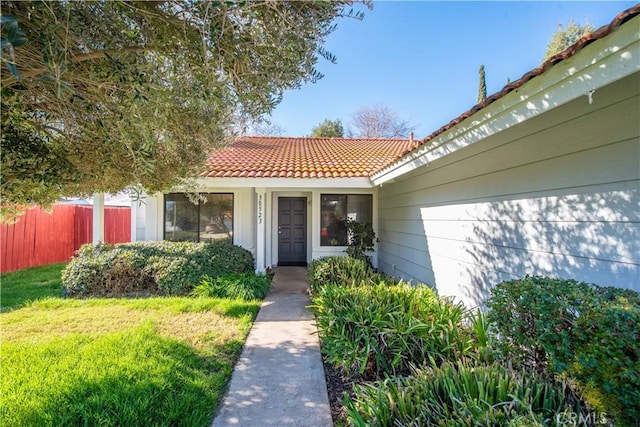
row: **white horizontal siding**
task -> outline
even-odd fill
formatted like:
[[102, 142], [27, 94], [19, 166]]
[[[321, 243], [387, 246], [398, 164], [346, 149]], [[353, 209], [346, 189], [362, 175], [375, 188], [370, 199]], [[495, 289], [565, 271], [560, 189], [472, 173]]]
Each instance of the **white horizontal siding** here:
[[639, 77], [638, 73], [596, 91], [592, 105], [584, 97], [446, 156], [382, 186], [379, 192], [379, 266], [388, 274], [433, 285], [442, 295], [454, 295], [469, 305], [479, 305], [488, 295], [490, 288], [501, 281], [530, 274], [548, 275], [640, 290], [640, 118]]

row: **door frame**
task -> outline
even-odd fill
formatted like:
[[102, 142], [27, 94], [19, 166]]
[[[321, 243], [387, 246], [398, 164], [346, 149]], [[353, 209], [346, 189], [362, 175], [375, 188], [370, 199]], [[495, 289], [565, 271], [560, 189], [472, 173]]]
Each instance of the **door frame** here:
[[306, 258], [307, 265], [310, 261], [312, 256], [312, 250], [311, 233], [313, 217], [312, 212], [312, 193], [309, 191], [272, 191], [270, 199], [271, 203], [271, 219], [270, 226], [268, 231], [270, 243], [268, 258], [272, 266], [277, 266], [279, 262], [278, 232], [279, 212], [279, 198], [297, 197], [306, 199], [307, 206], [306, 213]]

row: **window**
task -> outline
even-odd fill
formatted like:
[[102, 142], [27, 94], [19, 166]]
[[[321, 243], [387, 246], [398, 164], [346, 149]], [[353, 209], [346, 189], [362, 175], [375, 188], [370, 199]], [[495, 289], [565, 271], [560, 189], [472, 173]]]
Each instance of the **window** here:
[[179, 193], [165, 194], [165, 217], [164, 236], [165, 240], [180, 241], [199, 241], [233, 237], [233, 194], [227, 193], [216, 193], [200, 194], [205, 198], [206, 202], [201, 201], [197, 204], [193, 204], [184, 194]]
[[346, 226], [346, 220], [348, 219], [364, 223], [372, 223], [372, 195], [332, 194], [321, 194], [321, 246], [346, 246], [348, 241]]

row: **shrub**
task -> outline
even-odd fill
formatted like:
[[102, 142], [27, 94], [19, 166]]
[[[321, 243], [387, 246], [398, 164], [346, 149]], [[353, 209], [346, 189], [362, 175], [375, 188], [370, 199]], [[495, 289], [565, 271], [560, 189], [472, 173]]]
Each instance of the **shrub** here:
[[375, 383], [356, 386], [353, 400], [343, 399], [349, 424], [357, 426], [379, 425], [384, 426], [481, 426], [497, 425], [512, 426], [561, 425], [563, 421], [580, 414], [583, 409], [578, 399], [574, 398], [566, 384], [543, 379], [535, 375], [509, 370], [498, 364], [483, 366], [474, 366], [460, 363], [446, 363], [441, 366], [416, 370], [411, 377], [385, 379]]
[[368, 266], [366, 261], [362, 259], [358, 259], [348, 256], [329, 256], [313, 260], [308, 267], [308, 280], [312, 294], [322, 286], [331, 285], [348, 286], [366, 284], [374, 284], [384, 280], [391, 280], [382, 275], [375, 272]]
[[327, 357], [327, 361], [342, 370], [350, 377], [377, 378], [387, 374], [392, 375], [407, 373], [411, 365], [420, 365], [432, 360], [436, 363], [471, 354], [472, 348], [470, 335], [463, 324], [465, 310], [463, 306], [438, 297], [431, 289], [423, 285], [413, 287], [405, 283], [391, 284], [382, 282], [376, 285], [351, 287], [327, 286], [320, 288], [312, 298], [311, 308], [315, 315], [323, 351]]
[[564, 374], [577, 381], [586, 401], [594, 407], [615, 417], [617, 425], [629, 425], [640, 417], [640, 334], [640, 295], [633, 291], [614, 288], [607, 288], [576, 281], [527, 276], [523, 279], [505, 282], [494, 288], [487, 304], [489, 308], [488, 318], [495, 332], [496, 346], [500, 353], [518, 366], [531, 366], [538, 370]]
[[251, 253], [226, 241], [216, 241], [199, 243], [158, 241], [156, 242], [139, 242], [114, 245], [105, 244], [91, 245], [84, 245], [62, 273], [62, 283], [65, 294], [73, 296], [136, 296], [152, 294], [167, 295], [185, 295], [206, 276], [214, 278], [231, 273], [245, 273], [254, 271], [254, 261]]
[[345, 224], [349, 238], [346, 253], [353, 258], [363, 260], [369, 267], [373, 267], [370, 256], [366, 254], [374, 250], [374, 245], [377, 240], [375, 232], [372, 223], [368, 222], [362, 223], [351, 219], [347, 219]]
[[252, 273], [234, 273], [228, 275], [212, 278], [206, 275], [200, 284], [196, 286], [192, 292], [193, 296], [252, 300], [262, 300], [267, 294], [271, 284], [271, 279], [266, 275], [256, 275]]

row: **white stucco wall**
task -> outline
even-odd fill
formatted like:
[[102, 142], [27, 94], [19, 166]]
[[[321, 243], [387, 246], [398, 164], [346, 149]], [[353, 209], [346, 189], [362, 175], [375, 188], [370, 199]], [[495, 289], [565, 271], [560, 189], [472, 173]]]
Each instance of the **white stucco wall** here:
[[471, 306], [481, 303], [492, 286], [504, 280], [536, 274], [567, 278], [640, 290], [640, 89], [638, 72], [594, 92], [591, 105], [585, 96], [503, 130], [384, 184], [379, 191], [379, 266], [385, 273], [434, 285], [441, 295], [453, 295]]
[[[336, 186], [309, 188], [299, 184], [300, 180], [288, 180], [276, 187], [277, 181], [269, 181], [255, 182], [267, 186], [247, 187], [229, 186], [229, 180], [211, 180], [211, 185], [205, 185], [200, 191], [234, 193], [234, 244], [247, 248], [255, 257], [259, 256], [257, 245], [258, 228], [257, 209], [257, 191], [264, 196], [264, 261], [257, 260], [257, 265], [274, 266], [278, 264], [278, 197], [305, 197], [307, 201], [307, 262], [324, 256], [335, 255], [345, 255], [345, 247], [326, 247], [320, 245], [320, 204], [321, 194], [373, 194], [373, 218], [374, 230], [377, 230], [377, 189], [362, 187], [372, 185], [367, 181], [357, 180], [359, 186], [349, 187], [344, 185], [350, 181], [341, 180], [336, 182]], [[136, 207], [137, 240], [161, 240], [163, 236], [164, 195], [159, 193], [154, 195], [146, 195], [144, 205]], [[376, 254], [372, 253], [372, 260], [375, 266], [377, 262]], [[324, 181], [315, 179], [312, 184], [318, 185]], [[242, 180], [242, 183], [249, 184], [254, 181]], [[238, 184], [237, 180], [231, 182]], [[218, 186], [212, 185], [217, 182]]]

